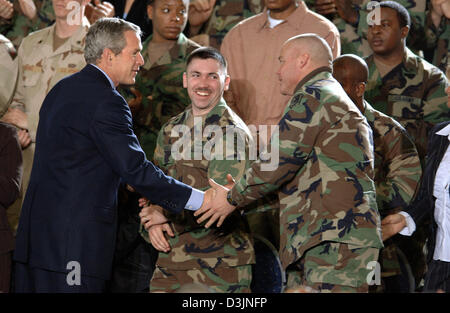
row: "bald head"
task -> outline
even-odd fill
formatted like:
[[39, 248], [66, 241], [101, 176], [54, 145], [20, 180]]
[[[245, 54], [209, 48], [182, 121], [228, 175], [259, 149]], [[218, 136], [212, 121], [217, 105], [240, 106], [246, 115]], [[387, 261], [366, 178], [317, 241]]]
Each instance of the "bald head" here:
[[280, 67], [277, 72], [280, 82], [281, 93], [285, 95], [292, 95], [299, 82], [309, 74], [318, 68], [323, 67], [331, 68], [332, 62], [332, 54], [331, 49], [325, 40], [314, 34], [304, 34], [291, 38], [283, 44], [279, 57]]
[[287, 49], [293, 49], [297, 55], [305, 54], [309, 55], [310, 61], [312, 66], [316, 67], [327, 66], [331, 67], [331, 65], [333, 58], [331, 49], [326, 41], [322, 38], [315, 34], [304, 34], [293, 37], [286, 41], [284, 45]]
[[337, 58], [333, 61], [333, 76], [340, 82], [343, 80], [348, 79], [353, 82], [357, 83], [362, 82], [366, 83], [368, 79], [368, 75], [369, 71], [366, 63], [363, 59], [356, 55], [347, 54], [341, 56]]
[[348, 95], [357, 105], [362, 112], [363, 109], [363, 100], [365, 88], [365, 84], [368, 79], [368, 75], [369, 71], [366, 63], [363, 59], [355, 55], [347, 54], [341, 56], [337, 58], [333, 61], [333, 75], [335, 78], [342, 86]]

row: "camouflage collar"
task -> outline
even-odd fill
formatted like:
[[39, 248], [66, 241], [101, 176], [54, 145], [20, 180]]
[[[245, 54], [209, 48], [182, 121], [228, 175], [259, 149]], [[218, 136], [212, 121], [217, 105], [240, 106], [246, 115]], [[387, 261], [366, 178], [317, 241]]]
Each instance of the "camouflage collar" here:
[[[222, 97], [216, 105], [212, 109], [212, 110], [205, 115], [202, 116], [203, 121], [204, 120], [214, 115], [223, 117], [223, 112], [226, 110], [227, 106], [225, 101]], [[189, 119], [189, 118], [193, 116], [192, 113], [192, 103], [186, 110], [184, 113], [180, 114], [180, 119], [176, 122], [183, 122]]]
[[314, 81], [323, 78], [328, 78], [331, 76], [332, 70], [330, 67], [324, 66], [316, 69], [311, 72], [304, 77], [297, 85], [294, 91], [294, 94], [298, 92], [309, 81], [314, 79]]
[[[402, 62], [398, 65], [392, 68], [392, 70], [384, 76], [386, 77], [388, 76], [390, 72], [396, 68], [401, 64], [402, 64], [405, 71], [405, 74], [415, 74], [419, 65], [417, 60], [418, 56], [413, 53], [409, 48], [405, 47], [405, 51], [403, 57]], [[373, 54], [366, 58], [366, 61], [369, 67], [369, 71], [371, 74], [373, 70], [376, 70], [376, 67], [374, 58], [374, 54]]]
[[[179, 58], [185, 58], [187, 49], [188, 38], [181, 32], [176, 43], [172, 48], [157, 61], [156, 64], [161, 65], [168, 64], [172, 62], [172, 60]], [[152, 39], [153, 35], [150, 35], [144, 42], [142, 51], [143, 51], [142, 55], [144, 59], [144, 64], [143, 68], [149, 70], [152, 64], [148, 63], [149, 58], [147, 50], [149, 44]]]
[[374, 116], [373, 112], [375, 111], [373, 107], [365, 100], [363, 102], [365, 110], [364, 110], [363, 114], [369, 122], [370, 121], [374, 121]]
[[[295, 28], [300, 28], [301, 24], [304, 19], [305, 15], [309, 10], [304, 1], [298, 1], [298, 5], [296, 10], [289, 16], [280, 24], [288, 23]], [[258, 25], [257, 26], [258, 31], [262, 31], [265, 28], [269, 28], [270, 24], [268, 17], [267, 8], [264, 8], [263, 12], [260, 15], [260, 21]], [[275, 28], [278, 27], [277, 25]]]

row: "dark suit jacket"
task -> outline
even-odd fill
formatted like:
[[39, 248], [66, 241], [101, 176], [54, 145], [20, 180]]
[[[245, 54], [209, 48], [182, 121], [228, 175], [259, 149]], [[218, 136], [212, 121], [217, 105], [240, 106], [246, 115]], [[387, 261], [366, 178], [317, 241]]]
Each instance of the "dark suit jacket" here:
[[0, 122], [0, 254], [1, 254], [14, 250], [14, 238], [9, 224], [7, 218], [6, 210], [19, 196], [22, 173], [22, 159], [21, 148], [17, 136], [17, 132], [14, 126]]
[[16, 241], [15, 260], [36, 267], [59, 272], [66, 272], [67, 263], [74, 260], [80, 263], [81, 275], [109, 279], [113, 257], [117, 224], [117, 193], [121, 179], [133, 187], [152, 202], [176, 213], [183, 210], [192, 192], [192, 188], [166, 175], [147, 160], [132, 129], [132, 117], [126, 101], [111, 85], [105, 75], [92, 65], [88, 65], [79, 72], [62, 80], [49, 92], [42, 105], [36, 139], [36, 149], [30, 181], [22, 209]]
[[450, 121], [438, 124], [431, 130], [428, 141], [427, 153], [424, 171], [423, 172], [420, 185], [418, 192], [409, 206], [406, 211], [413, 219], [416, 224], [417, 224], [425, 218], [429, 218], [433, 221], [430, 225], [430, 236], [428, 239], [428, 258], [430, 261], [434, 253], [436, 230], [436, 225], [434, 221], [434, 211], [436, 198], [433, 196], [433, 192], [435, 177], [440, 163], [449, 145], [449, 141], [447, 136], [436, 135], [435, 133], [450, 124]]

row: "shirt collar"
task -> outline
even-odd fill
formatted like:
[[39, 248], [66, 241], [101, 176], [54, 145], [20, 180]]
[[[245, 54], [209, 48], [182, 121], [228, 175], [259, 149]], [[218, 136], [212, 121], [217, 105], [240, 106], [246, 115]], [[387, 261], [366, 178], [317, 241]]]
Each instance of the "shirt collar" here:
[[94, 66], [96, 68], [104, 74], [110, 83], [113, 89], [117, 89], [116, 88], [113, 82], [109, 76], [100, 68], [94, 64], [91, 63], [90, 65]]
[[436, 132], [436, 135], [447, 136], [450, 142], [450, 124], [447, 125], [447, 126], [440, 130], [441, 131]]

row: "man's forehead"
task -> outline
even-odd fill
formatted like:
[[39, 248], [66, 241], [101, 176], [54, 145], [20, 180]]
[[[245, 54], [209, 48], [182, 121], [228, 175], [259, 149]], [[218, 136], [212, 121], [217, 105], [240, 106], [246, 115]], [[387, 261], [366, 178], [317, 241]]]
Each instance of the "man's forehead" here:
[[154, 3], [159, 3], [161, 5], [173, 5], [171, 6], [179, 5], [183, 5], [187, 7], [189, 4], [189, 0], [155, 0]]
[[216, 60], [212, 58], [203, 59], [201, 58], [194, 58], [187, 67], [188, 72], [189, 71], [206, 71], [211, 72], [212, 69], [214, 72], [218, 72], [222, 70], [222, 68], [219, 62], [219, 61]]

